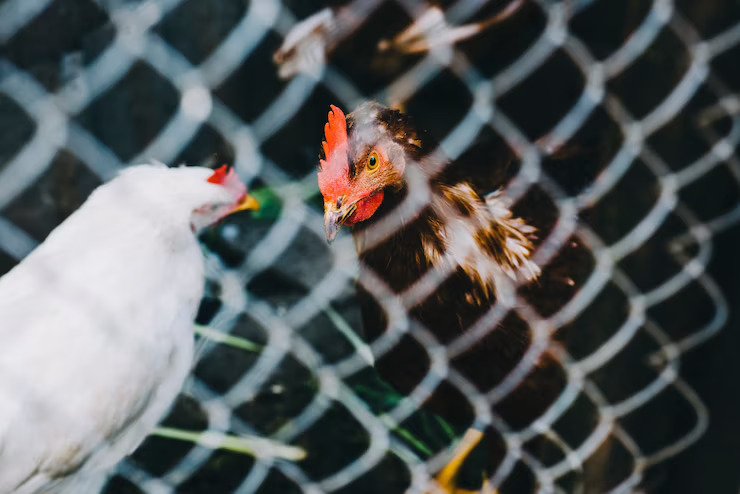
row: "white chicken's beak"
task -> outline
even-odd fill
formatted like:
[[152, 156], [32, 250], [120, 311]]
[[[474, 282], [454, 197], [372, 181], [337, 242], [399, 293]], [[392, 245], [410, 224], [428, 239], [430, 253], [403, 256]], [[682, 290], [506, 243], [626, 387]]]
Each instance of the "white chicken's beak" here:
[[252, 196], [246, 193], [243, 198], [239, 202], [236, 207], [232, 210], [231, 214], [243, 211], [259, 211], [261, 206], [259, 202]]

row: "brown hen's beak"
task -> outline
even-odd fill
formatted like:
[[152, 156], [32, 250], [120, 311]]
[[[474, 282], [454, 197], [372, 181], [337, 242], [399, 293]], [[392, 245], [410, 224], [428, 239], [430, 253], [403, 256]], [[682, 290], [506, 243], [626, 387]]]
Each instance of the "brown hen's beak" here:
[[232, 214], [243, 211], [260, 211], [260, 204], [252, 195], [246, 194], [239, 202], [232, 212]]
[[327, 241], [330, 243], [335, 239], [341, 227], [353, 215], [357, 208], [356, 203], [337, 208], [336, 204], [327, 202], [325, 205], [325, 232]]

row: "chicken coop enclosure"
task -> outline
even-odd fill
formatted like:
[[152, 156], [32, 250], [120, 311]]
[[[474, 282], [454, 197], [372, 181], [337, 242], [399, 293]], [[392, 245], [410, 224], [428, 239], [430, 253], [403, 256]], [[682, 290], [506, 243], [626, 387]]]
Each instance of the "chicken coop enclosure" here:
[[[85, 200], [92, 190], [126, 166], [155, 160], [170, 164], [233, 165], [264, 205], [260, 213], [230, 218], [202, 235], [208, 279], [196, 326], [197, 360], [183, 392], [161, 427], [111, 475], [105, 493], [424, 493], [463, 432], [419, 406], [437, 385], [453, 386], [506, 449], [490, 479], [499, 492], [584, 492], [584, 476], [602, 492], [736, 492], [740, 484], [740, 377], [738, 304], [740, 300], [740, 159], [740, 3], [735, 0], [464, 0], [433, 2], [425, 0], [0, 0], [0, 273], [9, 271]], [[463, 338], [439, 342], [407, 318], [403, 299], [379, 301], [403, 321], [372, 343], [363, 342], [355, 281], [360, 267], [348, 234], [329, 246], [324, 238], [322, 201], [316, 183], [316, 166], [330, 103], [349, 111], [368, 99], [401, 108], [434, 137], [446, 157], [478, 160], [483, 174], [502, 145], [515, 155], [503, 192], [513, 204], [534, 198], [534, 205], [520, 214], [546, 216], [534, 257], [543, 267], [556, 260], [570, 267], [558, 286], [546, 282], [518, 288], [515, 304], [498, 304]], [[454, 366], [507, 317], [516, 317], [529, 327], [528, 349], [502, 379], [485, 390], [471, 384]], [[403, 337], [414, 339], [426, 350], [430, 371], [411, 396], [400, 395], [375, 374], [371, 363]], [[496, 414], [510, 405], [545, 353], [562, 367], [555, 400], [529, 420], [509, 424]]]

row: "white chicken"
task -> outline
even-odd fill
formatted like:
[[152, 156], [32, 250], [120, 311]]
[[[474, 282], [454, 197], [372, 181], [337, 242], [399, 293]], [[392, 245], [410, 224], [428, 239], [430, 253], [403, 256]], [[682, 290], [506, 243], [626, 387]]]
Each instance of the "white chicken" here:
[[110, 469], [144, 440], [170, 408], [188, 373], [193, 355], [193, 324], [204, 286], [204, 261], [195, 233], [231, 213], [259, 207], [234, 172], [224, 167], [216, 171], [199, 167], [168, 168], [163, 165], [141, 165], [126, 169], [116, 178], [95, 190], [85, 204], [49, 235], [48, 239], [0, 281], [0, 493], [92, 493], [100, 491]]

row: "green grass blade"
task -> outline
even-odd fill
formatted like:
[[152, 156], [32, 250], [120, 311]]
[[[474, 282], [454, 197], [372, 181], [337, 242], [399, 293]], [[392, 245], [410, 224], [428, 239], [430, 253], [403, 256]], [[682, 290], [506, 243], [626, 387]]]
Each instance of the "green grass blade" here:
[[227, 334], [202, 325], [195, 325], [195, 333], [202, 337], [210, 340], [219, 343], [239, 349], [251, 352], [260, 352], [263, 350], [263, 346], [244, 338]]
[[193, 443], [211, 449], [221, 449], [258, 458], [274, 458], [295, 461], [303, 460], [306, 456], [306, 452], [302, 448], [283, 444], [269, 439], [253, 436], [236, 436], [214, 431], [190, 431], [181, 429], [165, 427], [159, 427], [152, 433], [156, 436]]

